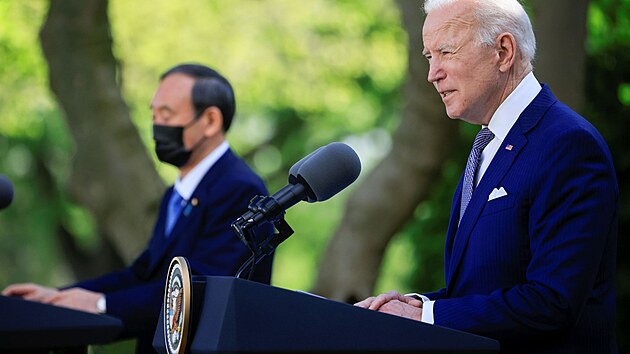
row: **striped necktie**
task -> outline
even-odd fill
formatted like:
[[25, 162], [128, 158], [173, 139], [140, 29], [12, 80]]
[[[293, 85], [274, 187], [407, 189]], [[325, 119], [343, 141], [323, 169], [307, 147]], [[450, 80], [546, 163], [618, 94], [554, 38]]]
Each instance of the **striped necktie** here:
[[475, 187], [475, 178], [479, 165], [479, 159], [483, 150], [494, 137], [494, 134], [487, 128], [483, 128], [477, 135], [474, 141], [472, 149], [468, 159], [464, 175], [464, 178], [462, 188], [462, 194], [459, 220], [461, 220], [470, 201]]

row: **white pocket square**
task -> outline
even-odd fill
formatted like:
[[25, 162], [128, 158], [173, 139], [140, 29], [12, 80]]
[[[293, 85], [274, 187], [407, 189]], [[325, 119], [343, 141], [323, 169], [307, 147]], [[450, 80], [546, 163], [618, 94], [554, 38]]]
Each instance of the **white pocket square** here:
[[507, 193], [503, 187], [498, 188], [500, 189], [494, 188], [493, 190], [490, 194], [488, 198], [488, 202], [489, 201], [502, 197], [503, 197], [507, 195]]

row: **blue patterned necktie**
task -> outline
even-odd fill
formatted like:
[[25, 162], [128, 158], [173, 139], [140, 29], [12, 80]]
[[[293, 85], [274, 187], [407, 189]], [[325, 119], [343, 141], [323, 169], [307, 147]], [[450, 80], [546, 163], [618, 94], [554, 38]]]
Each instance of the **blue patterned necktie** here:
[[174, 188], [168, 205], [167, 212], [167, 216], [165, 234], [168, 238], [172, 230], [172, 229], [178, 218], [185, 203], [185, 201]]
[[467, 162], [462, 188], [462, 196], [461, 201], [460, 216], [459, 220], [461, 220], [470, 201], [474, 190], [474, 184], [479, 164], [479, 159], [483, 150], [495, 136], [488, 128], [483, 128], [477, 135], [474, 141], [472, 149]]

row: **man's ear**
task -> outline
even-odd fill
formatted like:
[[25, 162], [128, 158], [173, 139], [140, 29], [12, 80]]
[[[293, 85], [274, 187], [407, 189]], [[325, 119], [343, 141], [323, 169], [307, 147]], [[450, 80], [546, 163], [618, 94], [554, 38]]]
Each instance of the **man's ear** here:
[[209, 137], [213, 137], [217, 135], [223, 133], [223, 118], [221, 110], [215, 106], [211, 106], [206, 108], [202, 114], [202, 119], [207, 119], [207, 124], [204, 130], [204, 136]]
[[499, 58], [499, 70], [502, 72], [507, 72], [513, 67], [516, 60], [516, 41], [513, 35], [509, 33], [502, 33], [497, 37], [496, 44], [496, 48], [498, 52]]

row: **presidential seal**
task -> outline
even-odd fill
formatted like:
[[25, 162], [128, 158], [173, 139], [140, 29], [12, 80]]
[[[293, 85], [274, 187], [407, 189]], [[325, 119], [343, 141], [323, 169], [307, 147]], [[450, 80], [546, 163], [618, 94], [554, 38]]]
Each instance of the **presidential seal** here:
[[191, 282], [191, 277], [187, 260], [183, 257], [174, 257], [171, 262], [167, 276], [166, 281], [164, 303], [164, 335], [167, 353], [172, 354], [185, 353], [190, 323], [192, 291]]

